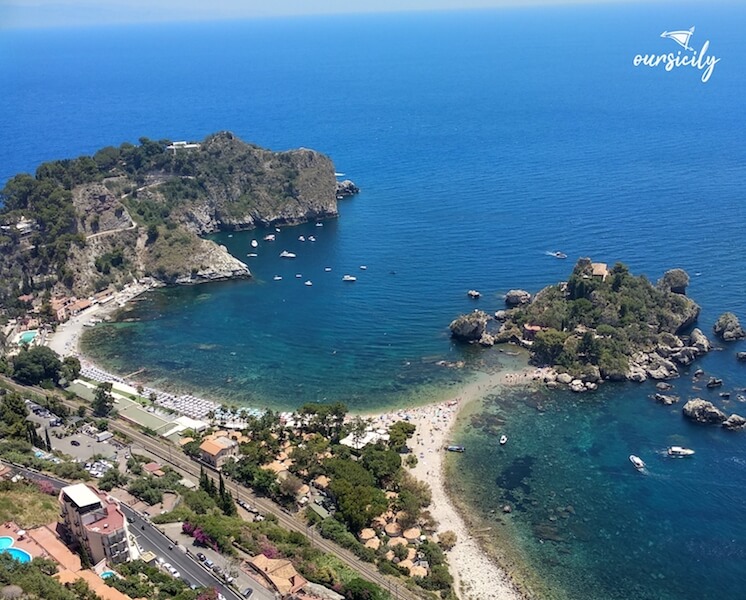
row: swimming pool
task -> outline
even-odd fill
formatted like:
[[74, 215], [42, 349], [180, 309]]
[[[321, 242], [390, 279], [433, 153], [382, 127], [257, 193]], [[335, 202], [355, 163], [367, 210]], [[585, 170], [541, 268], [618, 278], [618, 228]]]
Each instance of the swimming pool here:
[[101, 577], [104, 579], [106, 579], [115, 576], [115, 572], [111, 571], [105, 571], [101, 573]]
[[2, 550], [2, 552], [8, 553], [17, 561], [21, 563], [26, 563], [30, 562], [32, 558], [30, 554], [23, 550], [18, 548], [10, 547]]
[[4, 536], [5, 537], [0, 537], [0, 550], [3, 550], [8, 548], [12, 546], [14, 540], [10, 537]]
[[20, 341], [22, 344], [30, 344], [35, 338], [38, 332], [35, 330], [31, 331], [27, 331], [21, 334]]

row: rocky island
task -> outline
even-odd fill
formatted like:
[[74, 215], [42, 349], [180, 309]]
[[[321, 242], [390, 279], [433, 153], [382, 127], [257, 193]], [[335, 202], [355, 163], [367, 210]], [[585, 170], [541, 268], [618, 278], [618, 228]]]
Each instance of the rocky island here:
[[1, 192], [0, 224], [0, 307], [15, 305], [18, 297], [44, 291], [84, 296], [146, 276], [161, 284], [181, 284], [250, 276], [249, 268], [216, 243], [199, 236], [215, 232], [297, 224], [337, 216], [337, 199], [357, 193], [358, 189], [351, 181], [337, 183], [331, 159], [308, 148], [276, 153], [242, 141], [230, 132], [219, 132], [198, 143], [157, 141], [141, 138], [138, 145], [128, 144], [104, 148], [90, 156], [43, 163], [33, 175], [21, 174], [11, 178]]
[[522, 290], [510, 290], [505, 301], [508, 309], [498, 311], [494, 318], [480, 310], [456, 318], [450, 325], [453, 338], [489, 346], [495, 343], [510, 342], [529, 348], [534, 364], [554, 368], [549, 381], [567, 384], [576, 392], [594, 388], [601, 380], [661, 380], [677, 377], [680, 369], [711, 349], [710, 340], [698, 329], [693, 329], [701, 308], [684, 294], [690, 278], [681, 268], [668, 271], [655, 286], [643, 276], [633, 276], [625, 265], [618, 263], [609, 269], [606, 264], [593, 262], [588, 258], [580, 258], [568, 280], [545, 288], [534, 297]]

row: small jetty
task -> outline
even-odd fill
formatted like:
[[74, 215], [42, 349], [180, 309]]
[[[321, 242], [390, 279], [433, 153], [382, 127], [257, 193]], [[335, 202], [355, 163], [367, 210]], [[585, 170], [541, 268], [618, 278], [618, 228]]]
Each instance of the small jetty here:
[[445, 450], [449, 452], [456, 452], [461, 453], [465, 452], [465, 447], [460, 445], [449, 445], [447, 446], [446, 446]]

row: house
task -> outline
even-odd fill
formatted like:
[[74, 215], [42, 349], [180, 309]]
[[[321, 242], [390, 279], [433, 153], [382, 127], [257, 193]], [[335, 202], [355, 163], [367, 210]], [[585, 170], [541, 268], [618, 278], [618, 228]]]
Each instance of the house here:
[[220, 469], [228, 458], [237, 456], [238, 452], [238, 443], [226, 437], [218, 437], [214, 439], [208, 439], [202, 442], [200, 446], [201, 459], [206, 463], [216, 468]]
[[591, 263], [592, 274], [592, 278], [597, 279], [601, 279], [601, 281], [605, 281], [605, 280], [608, 275], [608, 267], [606, 263]]
[[306, 579], [297, 572], [290, 561], [286, 559], [272, 559], [268, 558], [261, 553], [246, 562], [275, 590], [283, 597], [299, 591], [308, 583]]
[[538, 332], [542, 331], [543, 327], [536, 325], [524, 324], [523, 333], [523, 338], [528, 341], [533, 341], [535, 337]]
[[83, 483], [63, 487], [59, 492], [60, 516], [60, 529], [66, 541], [85, 549], [92, 563], [98, 563], [103, 560], [113, 564], [129, 561], [131, 554], [127, 524], [127, 519], [118, 504], [105, 493]]

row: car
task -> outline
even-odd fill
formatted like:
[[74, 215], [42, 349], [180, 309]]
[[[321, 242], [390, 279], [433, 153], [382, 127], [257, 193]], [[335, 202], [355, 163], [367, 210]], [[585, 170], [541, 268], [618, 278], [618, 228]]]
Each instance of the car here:
[[79, 441], [77, 440], [73, 440], [70, 442], [72, 446], [76, 446], [77, 447], [81, 445]]
[[134, 523], [135, 521], [135, 517], [131, 515], [127, 517], [128, 522], [130, 523]]
[[246, 598], [250, 598], [254, 591], [253, 588], [248, 587], [241, 592], [241, 595]]
[[208, 558], [207, 557], [204, 561], [204, 563], [207, 568], [211, 568], [214, 564], [213, 561]]
[[196, 555], [199, 561], [203, 562], [206, 561], [206, 557], [207, 558], [204, 553], [198, 552]]
[[228, 584], [231, 584], [235, 579], [235, 578], [227, 574], [224, 574], [223, 577], [224, 581]]
[[220, 566], [216, 565], [212, 568], [212, 569], [215, 574], [219, 575], [222, 573], [222, 569]]

